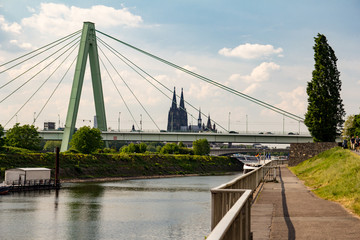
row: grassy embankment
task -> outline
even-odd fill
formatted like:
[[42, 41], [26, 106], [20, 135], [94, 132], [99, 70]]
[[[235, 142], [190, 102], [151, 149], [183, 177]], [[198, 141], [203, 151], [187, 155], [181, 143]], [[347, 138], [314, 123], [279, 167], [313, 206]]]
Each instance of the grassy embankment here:
[[[226, 157], [179, 155], [131, 154], [122, 153], [118, 154], [64, 154], [60, 153], [60, 179], [106, 178], [123, 177], [137, 177], [161, 175], [173, 175], [196, 174], [206, 175], [213, 174], [221, 174], [226, 172], [241, 171], [241, 166], [237, 160]], [[4, 173], [6, 169], [22, 167], [45, 167], [54, 169], [55, 161], [55, 153], [23, 153], [19, 154], [13, 153], [9, 154], [0, 154], [0, 179], [4, 179]]]
[[340, 147], [336, 147], [305, 161], [294, 167], [289, 169], [300, 178], [299, 179], [304, 180], [306, 185], [312, 188], [312, 191], [317, 195], [322, 198], [338, 202], [354, 213], [360, 216], [360, 156], [348, 150], [344, 150]]

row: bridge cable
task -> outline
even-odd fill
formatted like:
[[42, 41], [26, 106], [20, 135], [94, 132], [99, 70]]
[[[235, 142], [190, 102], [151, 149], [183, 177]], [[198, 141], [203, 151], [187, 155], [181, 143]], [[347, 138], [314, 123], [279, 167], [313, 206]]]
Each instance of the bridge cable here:
[[[41, 109], [38, 114], [35, 118], [33, 124], [34, 124], [37, 119], [44, 109], [56, 91], [62, 82], [72, 66], [75, 62], [77, 58], [77, 55], [72, 62], [63, 76], [51, 94]], [[71, 52], [69, 55], [70, 56]], [[74, 49], [76, 49], [75, 47]]]
[[[115, 55], [127, 65], [144, 79], [150, 84], [163, 94], [165, 96], [173, 102], [172, 98], [165, 94], [165, 93], [152, 83], [144, 76], [139, 72], [131, 66], [126, 62], [123, 60], [125, 59], [141, 71], [149, 77], [155, 81], [160, 85], [166, 89], [170, 92], [172, 92], [172, 90], [167, 87], [141, 68], [134, 63], [116, 50], [109, 45], [105, 42], [102, 39], [98, 38], [99, 40], [102, 44], [106, 44], [107, 48], [115, 54]], [[201, 111], [195, 107], [190, 103], [188, 101], [184, 100], [188, 105], [197, 111]], [[227, 131], [226, 129], [216, 122], [216, 121], [213, 120], [211, 121], [224, 130]], [[187, 113], [194, 119], [197, 119], [191, 113]], [[180, 105], [179, 108], [184, 110], [185, 111], [187, 109], [183, 109]], [[206, 116], [204, 113], [200, 112], [202, 115], [206, 117]], [[176, 96], [180, 98], [180, 96], [176, 94]], [[109, 49], [110, 47], [112, 50]], [[116, 53], [113, 52], [115, 51]]]
[[[73, 37], [81, 32], [81, 30], [80, 30], [76, 32], [58, 40], [44, 46], [35, 50], [24, 55], [14, 59], [1, 65], [0, 66], [1, 67], [6, 65], [10, 63], [20, 59], [31, 54], [36, 52], [44, 48], [48, 47], [48, 48], [26, 59], [0, 72], [0, 74], [1, 74], [23, 63], [43, 53], [44, 52], [49, 50]], [[52, 45], [53, 44], [55, 45]]]
[[[121, 60], [133, 70], [150, 84], [163, 94], [165, 96], [173, 102], [175, 103], [175, 102], [172, 98], [167, 95], [160, 89], [152, 83], [144, 76], [133, 67], [125, 61], [123, 60], [125, 59], [137, 68], [166, 89], [170, 92], [172, 92], [172, 90], [171, 90], [160, 82], [155, 78], [138, 66], [130, 60], [113, 48], [101, 39], [99, 37], [99, 41], [102, 43], [107, 45], [109, 47], [107, 48], [111, 51]], [[205, 116], [206, 118], [206, 115], [199, 110], [190, 103], [188, 101], [184, 100], [188, 105], [197, 111], [201, 113], [201, 115]], [[214, 123], [224, 130], [227, 131], [227, 130], [218, 123], [216, 121], [212, 120], [213, 122]], [[187, 113], [194, 119], [197, 119], [191, 113]], [[179, 107], [179, 108], [185, 111], [187, 110], [185, 109], [180, 106]], [[180, 96], [176, 94], [177, 97], [180, 98]], [[112, 50], [109, 49], [110, 47]], [[115, 51], [116, 53], [113, 52]]]
[[100, 47], [99, 47], [101, 51], [104, 55], [112, 67], [123, 82], [139, 104], [145, 112], [147, 115], [151, 120], [158, 130], [160, 131], [160, 129], [152, 117], [140, 101], [133, 91], [120, 74], [108, 58], [105, 54]]
[[220, 88], [250, 101], [266, 108], [293, 119], [297, 121], [304, 121], [304, 118], [301, 117], [276, 107], [260, 100], [252, 97], [248, 95], [242, 93], [237, 90], [231, 88], [210, 79], [198, 74], [186, 69], [179, 66], [166, 60], [156, 56], [150, 53], [140, 49], [136, 47], [113, 37], [98, 30], [95, 30], [98, 32], [103, 35], [108, 37], [129, 47], [140, 52], [157, 60], [175, 68], [204, 81]]
[[[99, 57], [100, 60], [109, 77], [113, 83], [113, 84], [121, 98], [125, 105], [134, 122], [136, 125], [137, 129], [140, 129], [137, 122], [134, 117], [131, 111], [122, 95], [119, 90], [109, 72], [102, 59]], [[99, 46], [98, 46], [101, 51], [102, 53], [102, 51]]]
[[[56, 54], [60, 51], [65, 47], [76, 41], [80, 39], [80, 36], [78, 37], [65, 45], [65, 46], [59, 49], [53, 53], [46, 57], [42, 60], [36, 64], [29, 68], [25, 71], [14, 78], [6, 83], [4, 85], [0, 86], [0, 89], [4, 88], [6, 86], [20, 77], [31, 70], [39, 65], [43, 62], [47, 60], [51, 57]], [[41, 71], [45, 69], [45, 68], [49, 66], [48, 64], [46, 67], [41, 70]], [[1, 100], [0, 104], [2, 102]], [[40, 73], [39, 71], [38, 73]]]
[[[76, 42], [71, 46], [67, 49], [61, 54], [48, 64], [34, 75], [29, 79], [26, 81], [12, 92], [7, 96], [0, 101], [0, 103], [4, 102], [4, 101], [20, 89], [25, 85], [28, 83], [38, 75], [45, 69], [55, 62], [57, 60], [63, 55], [67, 52], [73, 47], [77, 44], [80, 43], [78, 42], [80, 41]], [[50, 56], [52, 56], [56, 53], [60, 51], [61, 49], [55, 52], [55, 53]], [[67, 44], [68, 45], [71, 43]]]
[[[73, 49], [66, 57], [57, 67], [49, 76], [38, 88], [27, 100], [17, 111], [6, 123], [5, 126], [20, 112], [23, 108], [35, 95], [45, 84], [63, 64], [69, 57], [74, 51], [76, 48], [76, 46], [74, 46]], [[58, 87], [63, 80], [65, 76], [76, 59], [76, 56], [75, 58], [66, 72], [58, 84], [55, 88], [55, 89], [50, 96], [38, 114], [35, 118], [33, 124], [34, 124], [36, 120], [39, 116], [50, 99], [51, 98]]]

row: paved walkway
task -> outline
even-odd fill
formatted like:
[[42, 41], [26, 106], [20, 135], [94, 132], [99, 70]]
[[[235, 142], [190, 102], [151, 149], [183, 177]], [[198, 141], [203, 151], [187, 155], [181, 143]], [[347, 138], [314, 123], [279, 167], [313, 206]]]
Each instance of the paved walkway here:
[[265, 183], [264, 187], [255, 203], [252, 207], [252, 224], [251, 228], [254, 240], [263, 239], [360, 239], [360, 219], [346, 211], [343, 207], [336, 203], [318, 198], [302, 184], [300, 180], [288, 170], [285, 166], [281, 166], [278, 178], [279, 183]]

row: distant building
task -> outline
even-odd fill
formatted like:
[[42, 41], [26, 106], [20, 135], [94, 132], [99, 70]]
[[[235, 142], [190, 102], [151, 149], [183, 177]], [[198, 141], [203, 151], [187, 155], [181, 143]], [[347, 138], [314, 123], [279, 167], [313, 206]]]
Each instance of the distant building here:
[[171, 107], [168, 114], [168, 120], [167, 131], [170, 132], [178, 132], [176, 131], [186, 132], [190, 131], [191, 132], [199, 132], [206, 131], [217, 132], [215, 124], [211, 125], [210, 113], [208, 116], [207, 124], [202, 123], [201, 112], [201, 110], [199, 110], [199, 114], [198, 121], [197, 125], [188, 125], [188, 121], [186, 107], [185, 109], [183, 90], [182, 88], [181, 93], [179, 108], [177, 105], [176, 94], [176, 90], [174, 86], [174, 89], [172, 103]]
[[188, 122], [187, 113], [184, 102], [183, 90], [182, 88], [181, 94], [179, 107], [177, 106], [176, 95], [176, 91], [174, 86], [174, 89], [172, 103], [171, 107], [168, 114], [168, 120], [167, 131], [171, 132], [180, 131], [188, 131]]
[[55, 130], [55, 122], [44, 122], [44, 130]]
[[190, 125], [189, 127], [189, 131], [192, 132], [199, 132], [203, 131], [202, 121], [201, 114], [201, 109], [199, 109], [199, 114], [198, 121], [197, 125]]

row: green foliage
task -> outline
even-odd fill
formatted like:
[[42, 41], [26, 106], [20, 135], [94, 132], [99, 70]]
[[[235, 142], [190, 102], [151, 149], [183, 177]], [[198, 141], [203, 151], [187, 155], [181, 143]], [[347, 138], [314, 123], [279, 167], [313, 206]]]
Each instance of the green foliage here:
[[55, 151], [53, 150], [57, 148], [55, 147], [59, 147], [60, 149], [61, 145], [61, 141], [46, 141], [46, 142], [43, 148], [44, 151], [53, 152]]
[[96, 128], [91, 128], [88, 126], [84, 126], [74, 133], [72, 138], [70, 142], [70, 146], [75, 149], [82, 153], [88, 154], [93, 152], [99, 148], [103, 148], [103, 143], [100, 130]]
[[4, 135], [4, 129], [0, 123], [0, 149], [3, 147], [5, 140], [3, 137]]
[[144, 143], [137, 144], [131, 143], [127, 146], [123, 146], [121, 149], [121, 152], [124, 153], [145, 153], [147, 149], [147, 145]]
[[168, 143], [162, 147], [160, 151], [161, 154], [179, 154], [179, 149], [180, 149], [178, 145], [175, 143]]
[[9, 147], [10, 146], [32, 150], [38, 150], [40, 149], [40, 145], [41, 139], [37, 130], [34, 125], [26, 125], [20, 126], [17, 122], [13, 127], [8, 130], [6, 136], [6, 143]]
[[340, 73], [337, 69], [337, 59], [333, 50], [328, 44], [325, 36], [319, 33], [315, 39], [314, 51], [315, 69], [312, 73], [312, 80], [307, 84], [308, 104], [307, 112], [305, 115], [305, 123], [315, 142], [334, 142], [337, 136], [340, 135], [344, 121], [345, 112], [340, 94], [341, 88]]
[[294, 167], [290, 168], [300, 179], [305, 181], [305, 184], [313, 189], [314, 193], [323, 198], [340, 202], [342, 204], [360, 216], [360, 173], [359, 175], [360, 167], [360, 156], [348, 150], [344, 150], [339, 147], [336, 147], [320, 154], [306, 161], [305, 161]]
[[353, 136], [360, 136], [360, 114], [358, 115], [352, 115], [348, 116], [347, 120], [345, 121], [343, 135], [346, 138], [350, 138]]
[[210, 152], [210, 146], [207, 139], [199, 139], [193, 142], [193, 150], [195, 155], [208, 155]]
[[177, 143], [179, 144], [173, 143], [168, 143], [161, 148], [158, 152], [162, 154], [184, 154], [189, 155], [187, 154], [193, 155], [193, 151], [192, 149], [188, 149], [182, 142]]

